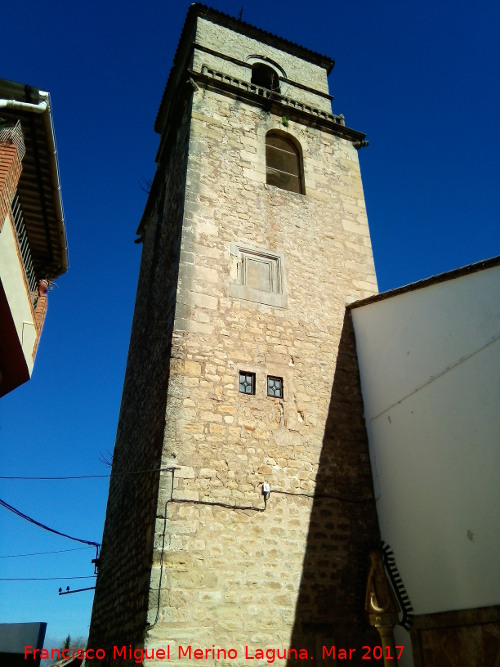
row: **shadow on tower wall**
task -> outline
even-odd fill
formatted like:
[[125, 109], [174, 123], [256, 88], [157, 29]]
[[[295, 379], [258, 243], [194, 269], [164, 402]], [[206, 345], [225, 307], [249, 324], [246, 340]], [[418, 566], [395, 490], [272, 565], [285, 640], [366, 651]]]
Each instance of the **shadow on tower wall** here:
[[[94, 665], [137, 664], [133, 659], [113, 658], [115, 647], [142, 647], [148, 623], [156, 519], [165, 426], [165, 419], [177, 289], [182, 224], [184, 211], [186, 166], [188, 154], [190, 113], [181, 105], [178, 113], [183, 122], [171, 122], [177, 133], [166, 139], [168, 163], [155, 179], [145, 213], [147, 221], [144, 234], [140, 272], [128, 359], [114, 453], [101, 555], [93, 607], [88, 647], [105, 649], [106, 657], [103, 661], [95, 660]], [[166, 180], [163, 173], [174, 174]]]
[[[334, 656], [330, 647], [335, 646], [335, 660], [339, 659], [338, 649], [346, 648], [348, 665], [365, 665], [363, 646], [380, 645], [377, 633], [367, 623], [364, 612], [364, 601], [368, 550], [380, 540], [376, 511], [355, 344], [351, 313], [346, 311], [338, 352], [338, 356], [311, 514], [307, 543], [290, 647], [308, 649], [308, 660], [300, 661], [291, 656], [287, 664], [331, 664]], [[354, 650], [349, 659], [349, 648]]]

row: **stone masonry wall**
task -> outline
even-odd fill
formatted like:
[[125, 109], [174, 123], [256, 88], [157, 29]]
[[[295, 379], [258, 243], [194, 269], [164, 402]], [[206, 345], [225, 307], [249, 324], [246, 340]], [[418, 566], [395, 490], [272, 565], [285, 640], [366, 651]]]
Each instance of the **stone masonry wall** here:
[[[162, 465], [178, 467], [174, 473], [161, 473], [146, 644], [149, 649], [170, 646], [177, 657], [179, 646], [236, 648], [242, 665], [245, 647], [312, 646], [316, 638], [353, 642], [365, 635], [361, 628], [362, 607], [354, 579], [362, 562], [355, 547], [372, 543], [378, 536], [352, 333], [344, 326], [345, 303], [377, 292], [357, 154], [349, 141], [291, 121], [286, 129], [278, 116], [202, 88], [194, 93], [179, 273]], [[289, 307], [279, 308], [230, 297], [231, 243], [238, 242], [284, 255]], [[270, 129], [284, 129], [299, 141], [303, 151], [306, 196], [291, 193], [265, 184], [265, 134]], [[256, 396], [242, 395], [238, 390], [239, 370], [256, 372]], [[284, 399], [268, 398], [265, 389], [266, 375], [284, 377]], [[347, 372], [336, 363], [340, 345], [351, 347]], [[265, 508], [259, 486], [265, 481], [271, 485], [271, 496]], [[186, 656], [178, 664], [192, 664]]]
[[[178, 73], [179, 87], [171, 99], [146, 229], [133, 327], [119, 423], [89, 644], [107, 649], [107, 664], [112, 664], [112, 646], [169, 650], [178, 666], [193, 664], [188, 647], [237, 652], [237, 657], [208, 659], [201, 664], [242, 665], [260, 649], [307, 648], [308, 664], [321, 662], [321, 644], [355, 647], [378, 641], [363, 622], [363, 589], [366, 549], [379, 539], [352, 328], [345, 304], [377, 292], [357, 154], [350, 142], [311, 126], [284, 120], [263, 109], [197, 85], [182, 89], [183, 73]], [[239, 59], [265, 55], [280, 64], [291, 79], [327, 92], [326, 74], [315, 65], [199, 18], [196, 41]], [[233, 249], [240, 244], [281, 258], [287, 297], [274, 306], [234, 296], [231, 285], [241, 277]], [[306, 194], [295, 194], [266, 184], [265, 137], [269, 129], [287, 133], [301, 146]], [[284, 398], [271, 398], [266, 395], [266, 375], [284, 378]], [[256, 395], [239, 393], [239, 371], [256, 373]], [[195, 50], [194, 67], [200, 69], [212, 55]], [[272, 493], [266, 505], [261, 494], [261, 483], [270, 483]], [[121, 664], [136, 665], [136, 659], [128, 654]], [[253, 666], [269, 664], [266, 658], [250, 661]], [[163, 472], [129, 474], [161, 467]], [[193, 102], [181, 102], [188, 89]], [[143, 664], [155, 664], [147, 655]]]
[[[194, 71], [201, 71], [203, 65], [249, 82], [251, 78], [251, 68], [227, 59], [224, 56], [249, 64], [256, 58], [266, 58], [281, 68], [289, 82], [281, 82], [281, 93], [303, 103], [309, 104], [331, 114], [330, 99], [324, 96], [328, 94], [328, 83], [326, 71], [321, 67], [312, 63], [305, 64], [301, 58], [245, 35], [203, 19], [199, 19], [195, 44], [215, 50], [218, 54], [205, 52], [195, 48], [193, 67]], [[305, 90], [292, 84], [297, 83], [309, 89]]]
[[181, 105], [177, 125], [169, 138], [168, 159], [163, 167], [168, 176], [153, 195], [155, 200], [145, 232], [136, 302], [118, 427], [114, 453], [101, 556], [90, 629], [89, 646], [104, 648], [108, 659], [100, 664], [117, 664], [111, 660], [113, 646], [142, 646], [145, 631], [159, 478], [159, 473], [136, 473], [159, 468], [163, 443], [171, 340], [173, 325], [189, 134], [189, 109]]

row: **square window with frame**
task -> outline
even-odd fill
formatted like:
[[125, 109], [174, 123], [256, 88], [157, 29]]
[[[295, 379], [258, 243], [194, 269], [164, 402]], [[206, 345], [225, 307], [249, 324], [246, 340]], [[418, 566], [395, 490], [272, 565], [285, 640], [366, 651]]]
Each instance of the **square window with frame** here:
[[255, 395], [256, 377], [255, 373], [244, 371], [239, 371], [239, 392], [248, 395]]
[[245, 300], [283, 308], [287, 308], [287, 297], [284, 260], [283, 254], [253, 247], [238, 243], [231, 243], [231, 247], [230, 294], [233, 297]]
[[267, 376], [267, 395], [271, 397], [279, 398], [283, 398], [283, 378], [275, 376]]

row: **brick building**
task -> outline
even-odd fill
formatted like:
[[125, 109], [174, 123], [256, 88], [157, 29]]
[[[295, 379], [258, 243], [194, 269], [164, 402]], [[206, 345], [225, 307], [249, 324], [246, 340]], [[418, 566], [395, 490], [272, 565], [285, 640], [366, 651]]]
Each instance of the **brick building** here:
[[36, 88], [0, 79], [0, 396], [4, 395], [30, 378], [47, 308], [47, 289], [53, 279], [64, 273], [68, 267], [66, 235], [60, 188], [57, 157], [49, 94]]
[[[351, 320], [345, 304], [377, 292], [357, 151], [365, 136], [347, 126], [343, 116], [333, 115], [327, 79], [333, 60], [201, 5], [191, 5], [154, 127], [161, 136], [155, 177], [139, 231], [144, 246], [114, 458], [89, 644], [105, 648], [111, 665], [113, 646], [170, 649], [180, 664], [191, 664], [186, 646], [234, 649], [238, 659], [220, 654], [215, 664], [242, 664], [261, 647], [304, 648], [318, 663], [322, 644], [352, 647], [379, 641], [364, 619], [363, 602], [367, 551], [379, 538]], [[265, 501], [262, 484], [270, 484], [271, 495]], [[160, 472], [130, 475], [146, 468]]]

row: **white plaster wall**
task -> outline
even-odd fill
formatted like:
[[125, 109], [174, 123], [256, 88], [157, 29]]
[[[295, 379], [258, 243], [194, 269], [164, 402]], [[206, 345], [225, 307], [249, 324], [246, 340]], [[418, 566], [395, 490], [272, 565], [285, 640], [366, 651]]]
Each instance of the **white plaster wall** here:
[[28, 369], [31, 376], [33, 365], [33, 349], [36, 338], [36, 334], [30, 301], [23, 275], [24, 270], [19, 260], [17, 249], [17, 243], [11, 219], [7, 216], [0, 235], [0, 277], [7, 298]]
[[352, 309], [354, 324], [382, 538], [393, 547], [399, 569], [417, 614], [430, 613], [500, 604], [500, 270], [497, 266]]

